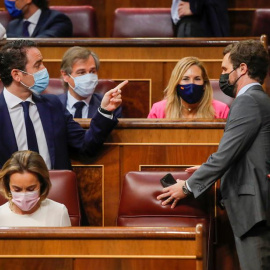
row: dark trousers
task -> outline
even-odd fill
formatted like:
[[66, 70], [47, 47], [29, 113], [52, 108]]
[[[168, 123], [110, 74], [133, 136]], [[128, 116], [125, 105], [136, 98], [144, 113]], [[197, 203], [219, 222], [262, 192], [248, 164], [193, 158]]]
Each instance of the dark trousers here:
[[241, 268], [241, 270], [270, 270], [270, 229], [265, 223], [261, 223], [256, 225], [248, 232], [243, 236], [239, 238], [235, 236], [235, 240], [237, 252]]
[[198, 17], [194, 16], [188, 16], [181, 18], [181, 20], [177, 23], [176, 28], [176, 36], [179, 37], [205, 37], [205, 34], [201, 26], [201, 23]]

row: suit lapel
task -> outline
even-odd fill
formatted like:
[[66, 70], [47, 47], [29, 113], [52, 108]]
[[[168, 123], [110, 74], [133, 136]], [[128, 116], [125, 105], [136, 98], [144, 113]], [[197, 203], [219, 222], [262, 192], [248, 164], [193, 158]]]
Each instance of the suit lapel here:
[[1, 149], [2, 147], [6, 150], [3, 152], [7, 154], [8, 158], [10, 157], [12, 153], [18, 151], [18, 148], [14, 131], [9, 113], [6, 102], [4, 98], [3, 91], [0, 95], [0, 125], [1, 129], [0, 134], [0, 141], [2, 142]]
[[96, 96], [94, 95], [93, 95], [90, 101], [89, 105], [88, 114], [88, 118], [92, 118], [94, 114], [95, 114], [98, 109], [99, 105], [100, 107], [100, 102]]
[[42, 98], [42, 96], [39, 97], [35, 95], [33, 95], [33, 99], [36, 104], [39, 114], [42, 124], [46, 139], [51, 161], [52, 168], [54, 168], [55, 160], [55, 156], [54, 137], [54, 133], [52, 115], [49, 104]]
[[33, 33], [32, 33], [31, 37], [33, 37], [37, 36], [40, 31], [41, 28], [45, 25], [47, 18], [48, 14], [47, 10], [42, 10], [40, 17], [36, 26]]

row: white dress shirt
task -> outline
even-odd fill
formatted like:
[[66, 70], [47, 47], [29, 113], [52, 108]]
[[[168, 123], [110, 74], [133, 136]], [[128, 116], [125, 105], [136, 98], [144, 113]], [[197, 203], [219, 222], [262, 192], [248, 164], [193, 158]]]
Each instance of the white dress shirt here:
[[[83, 107], [82, 112], [82, 118], [88, 118], [89, 104], [92, 97], [92, 95], [87, 98], [84, 100], [78, 100], [71, 95], [69, 91], [68, 90], [67, 99], [67, 105], [66, 107], [67, 109], [73, 116], [74, 117], [76, 109], [74, 106], [77, 102], [82, 101], [87, 105]], [[98, 110], [98, 112], [104, 116], [105, 117], [111, 119], [113, 119], [113, 115], [108, 115], [103, 113]]]
[[30, 101], [29, 110], [29, 114], [33, 124], [35, 130], [39, 151], [39, 153], [43, 158], [48, 168], [51, 169], [51, 162], [47, 143], [41, 120], [35, 103], [32, 99], [32, 95], [25, 100], [23, 100], [9, 92], [5, 87], [3, 93], [8, 109], [10, 116], [18, 148], [18, 150], [28, 150], [27, 138], [25, 125], [23, 108], [20, 103], [24, 101]]
[[82, 110], [82, 118], [88, 118], [89, 103], [91, 99], [92, 96], [90, 96], [84, 100], [78, 100], [71, 95], [69, 91], [68, 90], [67, 99], [67, 110], [74, 116], [76, 109], [74, 106], [78, 101], [82, 101], [86, 104], [85, 105]]
[[[27, 19], [27, 21], [31, 22], [30, 23], [28, 27], [29, 36], [31, 37], [35, 29], [41, 14], [41, 9], [38, 9], [32, 16]], [[22, 20], [25, 21], [26, 21], [26, 19]]]

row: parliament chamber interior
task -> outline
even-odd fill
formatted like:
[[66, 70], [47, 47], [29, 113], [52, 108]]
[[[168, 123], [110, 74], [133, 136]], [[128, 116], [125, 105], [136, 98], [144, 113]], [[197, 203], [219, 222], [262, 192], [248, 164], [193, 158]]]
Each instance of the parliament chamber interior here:
[[[258, 40], [269, 50], [268, 43], [270, 15], [270, 2], [265, 0], [250, 1], [228, 0], [228, 11], [230, 26], [230, 37], [175, 38], [170, 12], [171, 0], [118, 1], [102, 0], [49, 0], [50, 7], [69, 16], [73, 24], [73, 38], [33, 38], [42, 54], [44, 63], [50, 75], [50, 83], [45, 92], [51, 94], [61, 94], [65, 92], [62, 86], [60, 67], [63, 55], [70, 47], [79, 46], [91, 49], [98, 55], [100, 60], [99, 79], [96, 91], [102, 95], [124, 80], [130, 81], [122, 91], [122, 118], [94, 157], [72, 156], [72, 171], [50, 171], [52, 189], [49, 197], [66, 205], [72, 223], [72, 227], [54, 228], [0, 228], [0, 269], [31, 269], [80, 270], [86, 269], [127, 270], [144, 269], [207, 270], [240, 270], [232, 231], [226, 212], [218, 206], [219, 181], [203, 196], [198, 199], [190, 198], [184, 199], [174, 210], [167, 206], [162, 206], [155, 198], [163, 191], [159, 179], [169, 171], [178, 179], [187, 179], [191, 174], [184, 171], [188, 167], [201, 165], [218, 148], [226, 123], [226, 119], [178, 119], [146, 119], [153, 104], [163, 99], [164, 92], [175, 64], [182, 58], [188, 56], [196, 56], [205, 64], [213, 90], [214, 98], [230, 106], [233, 100], [221, 92], [218, 84], [224, 48], [229, 44], [248, 39]], [[6, 27], [11, 18], [7, 12], [2, 0], [0, 4], [0, 22]], [[84, 129], [88, 129], [91, 119], [75, 119]], [[270, 95], [269, 73], [263, 86], [265, 90]], [[0, 47], [15, 38], [8, 38], [0, 41]], [[0, 92], [4, 88], [0, 80]], [[4, 203], [1, 197], [0, 204]]]

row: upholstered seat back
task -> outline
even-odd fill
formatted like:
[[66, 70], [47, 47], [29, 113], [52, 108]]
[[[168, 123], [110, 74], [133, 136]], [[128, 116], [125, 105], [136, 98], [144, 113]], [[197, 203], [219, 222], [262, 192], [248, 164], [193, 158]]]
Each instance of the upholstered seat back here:
[[173, 37], [174, 35], [173, 24], [171, 18], [170, 8], [119, 8], [115, 10], [114, 25], [112, 37]]
[[65, 14], [71, 19], [73, 26], [73, 37], [96, 37], [97, 35], [97, 27], [96, 14], [95, 9], [91, 6], [84, 5], [80, 6], [50, 6], [51, 10], [56, 10]]
[[[199, 223], [203, 223], [206, 229], [205, 234], [207, 241], [206, 254], [208, 269], [211, 269], [212, 265], [212, 250], [214, 230], [214, 220], [213, 216], [214, 208], [214, 195], [212, 190], [199, 198], [195, 200], [193, 196], [188, 197], [180, 201], [174, 209], [170, 208], [170, 205], [164, 206], [155, 198], [162, 193], [163, 188], [159, 180], [168, 172], [144, 172], [130, 172], [126, 174], [122, 187], [117, 222], [117, 226], [131, 226], [154, 227], [178, 227], [194, 227]], [[191, 174], [183, 171], [181, 172], [171, 172], [175, 179], [180, 179], [185, 180], [189, 178]]]
[[[189, 197], [183, 200], [173, 209], [170, 208], [170, 205], [162, 206], [160, 201], [155, 198], [162, 193], [163, 186], [160, 184], [160, 180], [167, 172], [129, 172], [125, 177], [122, 188], [117, 223], [120, 226], [194, 226], [198, 223], [204, 223], [209, 225], [211, 214], [209, 205], [210, 201], [205, 198], [197, 200], [191, 197]], [[191, 174], [184, 172], [172, 172], [172, 174], [177, 180], [177, 178], [186, 180]]]
[[251, 35], [254, 36], [259, 36], [263, 34], [266, 34], [269, 38], [270, 32], [269, 26], [270, 24], [270, 9], [264, 8], [266, 9], [256, 9], [254, 12], [253, 22], [252, 25], [252, 30]]
[[[80, 205], [79, 201], [79, 197], [77, 185], [76, 176], [74, 172], [69, 170], [51, 170], [49, 172], [52, 185], [51, 189], [49, 193], [48, 198], [63, 204], [67, 207], [71, 222], [72, 226], [80, 226], [81, 218]], [[4, 204], [7, 201], [0, 194], [0, 205]]]

